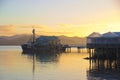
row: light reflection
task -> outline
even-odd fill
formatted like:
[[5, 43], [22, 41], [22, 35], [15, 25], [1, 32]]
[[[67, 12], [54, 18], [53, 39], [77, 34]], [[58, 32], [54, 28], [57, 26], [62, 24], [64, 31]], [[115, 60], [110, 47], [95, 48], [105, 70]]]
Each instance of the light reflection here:
[[58, 52], [34, 52], [36, 53], [32, 52], [29, 52], [25, 53], [21, 53], [24, 55], [28, 55], [28, 58], [32, 59], [32, 56], [35, 56], [35, 58], [37, 61], [42, 63], [47, 62], [58, 62], [59, 60], [60, 54], [62, 53]]
[[33, 74], [35, 71], [35, 66], [36, 58], [36, 54], [34, 52], [33, 59]]
[[[88, 66], [88, 61], [87, 61], [82, 58], [85, 58], [88, 54], [86, 56], [86, 53], [82, 54], [84, 53], [75, 53], [77, 52], [73, 53], [66, 53], [52, 52], [54, 53], [46, 52], [38, 52], [34, 53], [22, 53], [24, 57], [24, 55], [30, 56], [27, 58], [29, 59], [33, 59], [33, 77], [36, 75], [34, 74], [38, 72], [38, 70], [35, 70], [36, 65], [38, 66], [38, 63], [40, 68], [40, 69], [45, 72], [42, 73], [51, 73], [51, 75], [54, 71], [57, 72], [55, 71], [59, 72], [60, 70], [60, 75], [66, 74], [74, 75], [77, 74], [76, 76], [80, 75], [84, 75], [83, 78], [87, 77], [86, 76], [85, 74], [87, 66]], [[80, 71], [82, 70], [78, 68], [82, 68], [84, 70]], [[59, 75], [58, 73], [56, 76]], [[35, 65], [36, 62], [37, 64]], [[66, 77], [68, 77], [67, 75]], [[78, 76], [77, 78], [79, 78]], [[47, 70], [49, 71], [46, 71]], [[62, 71], [62, 74], [61, 73]]]
[[90, 54], [84, 53], [48, 53], [50, 52], [42, 53], [33, 53], [29, 54], [25, 53], [21, 55], [21, 51], [16, 51], [16, 50], [14, 51], [0, 51], [0, 78], [3, 80], [19, 80], [41, 80], [61, 80], [62, 77], [62, 80], [120, 80], [119, 73], [120, 70], [118, 66], [120, 65], [120, 64], [117, 64], [120, 60], [119, 61], [113, 60], [88, 60], [82, 59], [88, 56]]
[[120, 62], [119, 64], [120, 60], [118, 59], [90, 59], [89, 62], [89, 70], [87, 70], [87, 76], [88, 80], [120, 80], [119, 72], [120, 70], [120, 66], [119, 68]]

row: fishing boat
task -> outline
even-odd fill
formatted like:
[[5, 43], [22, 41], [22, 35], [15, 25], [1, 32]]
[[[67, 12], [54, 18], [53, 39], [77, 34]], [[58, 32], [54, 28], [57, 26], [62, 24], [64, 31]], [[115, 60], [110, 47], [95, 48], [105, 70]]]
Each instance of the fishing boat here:
[[27, 43], [21, 45], [23, 52], [29, 51], [33, 51], [34, 49], [35, 37], [35, 29], [33, 29], [32, 32], [33, 36], [32, 34], [33, 38], [32, 36], [32, 41], [28, 41]]
[[62, 44], [61, 44], [59, 39], [57, 38], [59, 37], [53, 36], [41, 36], [37, 38], [35, 38], [35, 29], [33, 29], [32, 32], [33, 35], [32, 40], [31, 42], [27, 42], [27, 43], [21, 45], [23, 52], [28, 52], [29, 51], [30, 52], [35, 50], [36, 51], [49, 51], [47, 52], [54, 51], [61, 51], [62, 49]]

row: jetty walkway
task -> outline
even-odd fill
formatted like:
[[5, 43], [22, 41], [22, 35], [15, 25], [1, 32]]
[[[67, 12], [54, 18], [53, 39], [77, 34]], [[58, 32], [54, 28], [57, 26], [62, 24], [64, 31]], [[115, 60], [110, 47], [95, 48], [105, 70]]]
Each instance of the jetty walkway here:
[[70, 53], [71, 52], [71, 48], [77, 48], [79, 54], [81, 51], [81, 49], [85, 49], [87, 47], [85, 46], [74, 46], [68, 45], [64, 45], [63, 48], [65, 52], [69, 52]]

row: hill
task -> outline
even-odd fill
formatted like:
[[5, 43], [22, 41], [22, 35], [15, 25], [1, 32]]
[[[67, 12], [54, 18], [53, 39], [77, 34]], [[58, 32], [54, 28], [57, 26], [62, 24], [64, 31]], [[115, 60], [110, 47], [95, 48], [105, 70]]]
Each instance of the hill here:
[[[29, 41], [31, 37], [30, 35], [15, 35], [13, 36], [9, 36], [11, 37], [5, 36], [0, 36], [0, 45], [20, 45], [25, 43]], [[59, 40], [60, 38], [61, 43], [65, 45], [65, 44], [72, 45], [86, 45], [86, 38], [76, 37], [70, 37], [62, 36], [58, 36]]]

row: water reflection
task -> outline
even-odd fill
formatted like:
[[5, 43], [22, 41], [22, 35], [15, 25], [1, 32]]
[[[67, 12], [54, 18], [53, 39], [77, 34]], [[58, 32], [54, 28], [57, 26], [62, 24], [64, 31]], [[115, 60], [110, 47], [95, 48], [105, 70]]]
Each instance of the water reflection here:
[[[9, 49], [10, 50], [0, 51], [0, 80], [120, 80], [119, 75], [120, 77], [120, 66], [119, 62], [120, 60], [88, 60], [82, 59], [89, 56], [89, 54], [85, 53], [76, 53], [74, 50], [74, 53], [62, 53], [62, 54], [58, 52], [48, 52], [24, 53], [23, 52], [21, 56], [21, 49], [19, 49], [19, 51], [15, 49], [14, 51]], [[75, 50], [77, 51], [76, 48]]]
[[36, 58], [36, 54], [34, 54], [33, 57], [33, 74], [35, 72], [35, 68]]
[[90, 60], [89, 66], [89, 70], [87, 70], [87, 74], [88, 80], [120, 80], [120, 76], [119, 71], [120, 69], [118, 67], [118, 60], [100, 60], [96, 59], [98, 60]]
[[36, 59], [37, 61], [42, 63], [43, 62], [58, 62], [59, 60], [60, 54], [62, 53], [55, 51], [57, 52], [25, 52], [27, 53], [23, 52], [22, 54], [24, 55], [28, 55], [30, 59], [31, 58], [33, 57], [33, 59]]
[[0, 80], [87, 80], [86, 72], [86, 68], [88, 71], [89, 61], [82, 59], [88, 56], [88, 54], [84, 53], [76, 53], [77, 50], [75, 49], [74, 53], [62, 53], [62, 54], [58, 52], [45, 52], [27, 53], [22, 53], [21, 55], [21, 49], [20, 47], [17, 51], [16, 48], [16, 46], [14, 51], [12, 50], [11, 52], [11, 48], [10, 46], [9, 50], [0, 51]]
[[50, 62], [55, 63], [59, 61], [60, 53], [60, 52], [55, 51], [57, 52], [53, 51], [55, 52], [45, 52], [47, 51], [43, 52], [39, 52], [33, 51], [35, 52], [22, 52], [22, 55], [27, 55], [29, 59], [30, 58], [32, 61], [33, 59], [33, 68], [32, 66], [33, 79], [31, 80], [35, 80], [35, 71], [36, 65], [36, 61], [42, 63], [40, 64], [45, 63], [46, 63]]

